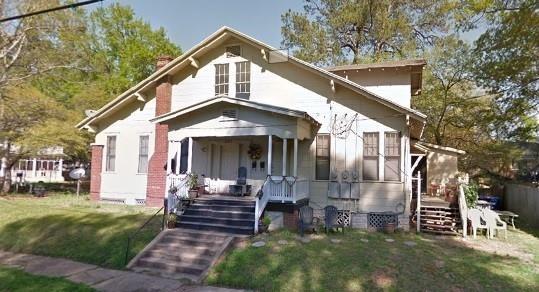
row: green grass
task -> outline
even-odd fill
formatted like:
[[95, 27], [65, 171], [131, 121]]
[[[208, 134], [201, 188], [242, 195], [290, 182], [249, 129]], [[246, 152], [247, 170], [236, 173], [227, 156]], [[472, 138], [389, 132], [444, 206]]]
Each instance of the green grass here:
[[[36, 198], [26, 195], [0, 197], [0, 249], [10, 251], [66, 258], [111, 268], [124, 268], [125, 247], [127, 238], [157, 210], [152, 208], [119, 205], [101, 204], [89, 201], [86, 196], [77, 197], [72, 195], [50, 195], [44, 198]], [[161, 217], [157, 217], [143, 231], [134, 243], [130, 258], [143, 248], [159, 231]]]
[[[515, 253], [523, 255], [525, 259], [515, 256], [499, 255], [470, 248], [460, 240], [455, 238], [441, 239], [436, 237], [411, 233], [400, 233], [389, 235], [354, 230], [343, 234], [321, 235], [306, 244], [297, 241], [296, 234], [285, 231], [278, 232], [262, 238], [268, 243], [264, 247], [256, 248], [250, 246], [234, 249], [220, 264], [213, 268], [206, 280], [207, 284], [265, 291], [369, 291], [373, 290], [396, 291], [539, 291], [539, 238], [521, 231], [510, 231], [508, 241], [496, 239], [489, 242], [485, 239], [471, 240], [467, 243], [492, 245], [501, 244], [499, 252], [504, 252], [514, 248]], [[404, 245], [404, 241], [414, 241], [418, 246], [411, 247]], [[330, 242], [330, 238], [342, 239], [341, 243], [335, 244]], [[288, 240], [288, 245], [277, 244], [280, 239]], [[395, 242], [385, 242], [390, 236]], [[368, 239], [367, 244], [359, 239]]]
[[73, 291], [79, 291], [83, 292], [88, 291], [95, 291], [94, 289], [82, 284], [77, 284], [61, 278], [37, 276], [29, 274], [17, 269], [11, 268], [0, 267], [0, 291], [18, 291], [22, 292], [27, 291], [49, 291], [53, 292], [62, 291], [70, 292]]

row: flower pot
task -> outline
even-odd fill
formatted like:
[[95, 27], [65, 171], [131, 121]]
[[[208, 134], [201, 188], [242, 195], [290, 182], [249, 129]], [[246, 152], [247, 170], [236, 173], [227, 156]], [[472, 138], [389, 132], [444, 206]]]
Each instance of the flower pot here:
[[260, 224], [259, 225], [259, 231], [260, 233], [264, 233], [268, 232], [269, 226], [270, 225]]
[[172, 229], [176, 227], [176, 221], [174, 221], [170, 220], [172, 221], [167, 221], [167, 227], [168, 229]]
[[189, 199], [191, 200], [195, 199], [198, 195], [198, 191], [199, 193], [198, 189], [191, 189], [193, 190], [189, 190], [188, 193]]
[[384, 233], [389, 234], [394, 233], [395, 231], [396, 225], [395, 223], [387, 222], [389, 223], [385, 223], [383, 227]]

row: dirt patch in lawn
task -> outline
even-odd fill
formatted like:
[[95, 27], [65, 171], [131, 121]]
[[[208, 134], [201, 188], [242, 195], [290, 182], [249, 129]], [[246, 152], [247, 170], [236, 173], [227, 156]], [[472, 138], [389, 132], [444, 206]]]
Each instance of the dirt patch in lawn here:
[[375, 271], [372, 274], [371, 279], [377, 287], [382, 288], [382, 289], [391, 287], [395, 282], [395, 277], [385, 270], [380, 269]]
[[522, 247], [511, 242], [503, 240], [497, 238], [492, 240], [482, 239], [477, 239], [475, 240], [470, 238], [466, 239], [458, 238], [452, 238], [448, 242], [453, 245], [462, 246], [476, 250], [485, 252], [496, 255], [514, 257], [520, 259], [520, 260], [529, 264], [534, 265], [534, 255], [522, 249]]

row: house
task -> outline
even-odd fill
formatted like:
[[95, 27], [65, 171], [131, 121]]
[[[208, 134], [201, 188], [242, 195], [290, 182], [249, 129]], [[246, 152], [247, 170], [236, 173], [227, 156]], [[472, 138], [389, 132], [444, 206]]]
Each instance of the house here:
[[[64, 161], [65, 155], [62, 147], [49, 147], [41, 150], [35, 155], [24, 156], [16, 162], [10, 170], [8, 168], [8, 161], [6, 157], [2, 157], [0, 160], [0, 178], [5, 177], [8, 171], [10, 171], [11, 181], [13, 184], [18, 183], [34, 183], [41, 182], [52, 183], [63, 182], [64, 178], [62, 173], [64, 168]], [[12, 146], [12, 155], [17, 155], [17, 147]], [[0, 143], [0, 147], [6, 148], [6, 146]]]
[[91, 146], [91, 198], [95, 200], [129, 202], [161, 207], [171, 186], [177, 186], [185, 179], [186, 173], [197, 173], [208, 194], [227, 194], [230, 185], [235, 184], [240, 166], [246, 170], [247, 183], [252, 186], [251, 198], [256, 201], [255, 219], [259, 218], [264, 210], [278, 216], [285, 226], [294, 226], [301, 206], [308, 204], [318, 211], [328, 205], [335, 205], [341, 210], [340, 219], [357, 228], [377, 227], [389, 220], [397, 221], [400, 228], [408, 228], [412, 182], [411, 139], [420, 140], [427, 116], [409, 107], [411, 96], [420, 93], [423, 61], [417, 60], [336, 67], [324, 69], [298, 59], [231, 28], [223, 27], [177, 58], [160, 57], [155, 72], [80, 122], [76, 127], [96, 133], [95, 141]]

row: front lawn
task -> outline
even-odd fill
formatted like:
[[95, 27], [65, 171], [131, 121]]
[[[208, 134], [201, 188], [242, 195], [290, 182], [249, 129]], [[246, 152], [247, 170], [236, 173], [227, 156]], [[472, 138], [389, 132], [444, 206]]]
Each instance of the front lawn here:
[[[509, 231], [508, 240], [499, 239], [491, 240], [481, 239], [464, 241], [454, 237], [440, 237], [410, 233], [401, 233], [390, 235], [352, 230], [344, 234], [320, 235], [312, 235], [309, 243], [300, 242], [296, 234], [284, 231], [256, 237], [245, 246], [235, 249], [220, 264], [213, 268], [206, 280], [207, 284], [265, 291], [360, 291], [367, 290], [438, 291], [539, 291], [539, 239], [531, 234], [520, 231]], [[267, 245], [258, 248], [250, 246], [250, 242], [264, 240]], [[336, 243], [330, 240], [336, 239], [341, 241]], [[389, 243], [386, 239], [395, 240]]]
[[[15, 252], [61, 257], [111, 268], [124, 268], [124, 262], [126, 239], [132, 233], [158, 209], [133, 206], [102, 204], [89, 201], [86, 196], [77, 197], [73, 195], [50, 195], [44, 198], [37, 198], [26, 195], [0, 197], [0, 249]], [[159, 231], [161, 217], [157, 217], [140, 235], [136, 241], [129, 257], [132, 257], [146, 245]]]
[[40, 276], [32, 275], [20, 270], [12, 268], [8, 268], [0, 266], [0, 291], [17, 291], [21, 292], [28, 291], [46, 291], [55, 292], [59, 291], [74, 292], [78, 292], [95, 291], [95, 290], [85, 285], [75, 283], [59, 278]]

